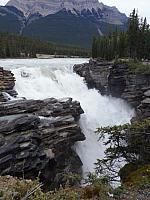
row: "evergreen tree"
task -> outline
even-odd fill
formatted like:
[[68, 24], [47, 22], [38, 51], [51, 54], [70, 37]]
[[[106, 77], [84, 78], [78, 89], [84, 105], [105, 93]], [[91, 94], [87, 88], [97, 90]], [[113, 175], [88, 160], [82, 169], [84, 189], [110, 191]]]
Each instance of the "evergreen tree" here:
[[149, 59], [150, 57], [150, 29], [148, 24], [146, 18], [143, 20], [144, 19], [139, 20], [138, 12], [137, 14], [135, 10], [136, 9], [134, 9], [129, 18], [129, 24], [128, 31], [126, 32], [119, 32], [117, 29], [113, 32], [108, 32], [110, 33], [106, 36], [100, 36], [96, 38], [94, 37], [93, 41], [92, 54], [93, 57], [100, 57], [106, 59], [111, 60], [117, 57], [130, 57], [136, 59]]
[[55, 52], [60, 55], [76, 56], [80, 56], [89, 57], [90, 55], [90, 51], [87, 49], [79, 47], [70, 46], [62, 45], [58, 45], [48, 42], [44, 42], [39, 40], [26, 38], [19, 35], [4, 33], [0, 33], [0, 58], [9, 58], [22, 57], [23, 55], [27, 57], [36, 57], [36, 54], [51, 54], [55, 55]]
[[92, 57], [95, 58], [98, 56], [97, 53], [97, 38], [95, 37], [93, 37], [92, 50]]
[[138, 15], [135, 10], [135, 8], [132, 13], [130, 15], [129, 22], [129, 26], [127, 34], [128, 34], [128, 39], [129, 55], [130, 57], [135, 58], [137, 57], [138, 42], [139, 40], [139, 20]]

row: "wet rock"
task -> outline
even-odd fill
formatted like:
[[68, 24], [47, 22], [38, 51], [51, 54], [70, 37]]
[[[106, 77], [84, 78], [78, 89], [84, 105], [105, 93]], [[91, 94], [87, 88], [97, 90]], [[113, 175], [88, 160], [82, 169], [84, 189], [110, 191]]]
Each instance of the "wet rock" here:
[[88, 63], [76, 65], [74, 67], [74, 71], [82, 77], [84, 77], [87, 84], [89, 88], [95, 88], [99, 90], [103, 94], [108, 94], [108, 77], [110, 73], [110, 68], [112, 67], [113, 63], [111, 62], [107, 62], [99, 59], [97, 60], [93, 60], [91, 59]]
[[122, 98], [137, 110], [137, 118], [141, 119], [144, 118], [150, 117], [149, 101], [150, 93], [150, 74], [146, 74], [142, 73], [138, 74], [132, 72], [129, 68], [128, 64], [126, 63], [117, 64], [99, 59], [94, 59], [96, 60], [91, 59], [89, 62], [81, 65], [75, 65], [74, 67], [74, 71], [78, 74], [84, 78], [89, 88], [95, 88], [100, 91], [102, 95], [112, 95], [113, 97]]
[[15, 79], [13, 75], [10, 71], [3, 70], [3, 68], [0, 68], [0, 175], [9, 175], [31, 179], [35, 179], [38, 175], [44, 183], [48, 183], [52, 187], [57, 187], [61, 184], [65, 184], [66, 180], [65, 175], [69, 173], [74, 173], [81, 174], [82, 162], [76, 153], [73, 149], [73, 145], [78, 141], [84, 141], [85, 137], [80, 128], [78, 122], [80, 115], [84, 113], [79, 102], [75, 101], [70, 98], [59, 99], [51, 98], [43, 100], [35, 100], [17, 99], [13, 98], [7, 99], [8, 95], [16, 96], [17, 93], [13, 90], [15, 83]]
[[148, 91], [144, 92], [144, 96], [149, 97], [150, 97], [150, 90], [146, 90]]
[[79, 102], [75, 101], [71, 101], [73, 100], [70, 98], [66, 99], [66, 97], [64, 100], [62, 99], [59, 100], [52, 98], [41, 101], [42, 100], [18, 100], [12, 101], [5, 103], [1, 103], [0, 106], [0, 116], [9, 115], [19, 114], [28, 113], [33, 113], [40, 116], [49, 117], [53, 117], [69, 115], [70, 114], [77, 119], [84, 111], [82, 109]]
[[10, 71], [6, 70], [4, 70], [1, 66], [0, 68], [0, 102], [6, 101], [6, 99], [3, 94], [3, 92], [5, 92], [11, 95], [12, 96], [16, 96], [17, 94], [15, 90], [13, 89], [15, 85], [15, 80], [14, 76]]
[[[81, 173], [82, 162], [72, 148], [75, 142], [86, 140], [77, 122], [83, 111], [78, 102], [72, 100], [71, 98], [58, 100], [52, 98], [41, 101], [37, 100], [28, 100], [12, 101], [0, 104], [0, 153], [0, 175], [9, 175], [28, 178], [36, 178], [40, 172], [41, 179], [45, 182], [48, 182], [54, 186], [57, 186], [64, 183], [63, 175], [67, 173]], [[60, 180], [58, 180], [60, 176]]]

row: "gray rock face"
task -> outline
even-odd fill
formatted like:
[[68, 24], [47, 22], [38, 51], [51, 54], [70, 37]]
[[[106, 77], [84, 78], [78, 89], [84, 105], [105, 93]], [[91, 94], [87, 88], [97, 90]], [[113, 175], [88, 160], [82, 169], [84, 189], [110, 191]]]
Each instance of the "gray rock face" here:
[[103, 60], [99, 59], [97, 60], [93, 60], [91, 59], [88, 63], [76, 65], [74, 67], [74, 71], [82, 77], [84, 77], [87, 84], [89, 88], [95, 88], [101, 92], [103, 94], [108, 94], [108, 78], [110, 74], [110, 69], [113, 65], [113, 63], [111, 62], [107, 62]]
[[[61, 184], [65, 184], [67, 180], [66, 177], [69, 173], [74, 173], [81, 174], [82, 162], [72, 147], [76, 142], [85, 140], [85, 137], [78, 124], [78, 120], [83, 112], [79, 102], [71, 100], [71, 98], [59, 99], [50, 98], [45, 100], [16, 100], [4, 102], [0, 102], [0, 175], [9, 175], [31, 179], [35, 179], [38, 175], [44, 183], [49, 183], [51, 188], [57, 187]], [[0, 77], [0, 92], [12, 89], [12, 91], [15, 84], [13, 74], [0, 68], [1, 72]], [[71, 184], [75, 184], [73, 181]]]
[[[10, 0], [7, 4], [7, 6], [13, 6], [22, 11], [27, 18], [31, 15], [38, 13], [43, 16], [48, 16], [46, 15], [54, 14], [62, 10], [70, 11], [72, 13], [76, 15], [82, 14], [86, 11], [90, 12], [90, 13], [95, 15], [100, 21], [104, 21], [108, 23], [116, 24], [120, 24], [120, 25], [126, 20], [126, 16], [122, 14], [118, 11], [116, 7], [112, 7], [106, 6], [102, 3], [101, 2], [100, 4], [98, 0], [29, 0]], [[101, 15], [103, 15], [103, 19], [101, 19]]]
[[7, 93], [11, 95], [11, 96], [15, 96], [17, 95], [16, 91], [13, 90], [13, 89], [15, 85], [15, 79], [13, 75], [10, 71], [4, 70], [1, 66], [0, 69], [0, 102], [6, 101], [6, 99], [4, 94]]
[[144, 92], [144, 96], [149, 97], [150, 97], [150, 90], [146, 90], [148, 91]]
[[20, 10], [27, 16], [31, 14], [39, 13], [43, 15], [44, 16], [51, 14], [54, 14], [65, 8], [74, 12], [73, 10], [76, 9], [80, 11], [84, 9], [93, 8], [97, 9], [98, 8], [102, 8], [103, 6], [103, 4], [98, 2], [98, 0], [87, 0], [89, 1], [81, 0], [76, 1], [74, 0], [70, 0], [72, 1], [66, 0], [29, 0], [11, 0], [6, 4], [9, 6], [13, 6], [19, 9]]
[[127, 23], [128, 19], [126, 15], [122, 13], [115, 7], [107, 6], [97, 0], [11, 0], [4, 6], [0, 6], [0, 17], [1, 31], [6, 32], [11, 32], [20, 34], [24, 36], [30, 37], [34, 37], [44, 41], [50, 41], [59, 44], [66, 44], [90, 48], [92, 43], [93, 36], [104, 35], [108, 33], [110, 26], [112, 30], [116, 29], [123, 31], [127, 30]]
[[138, 74], [130, 73], [132, 72], [128, 69], [128, 65], [126, 63], [122, 64], [116, 64], [98, 59], [96, 60], [91, 60], [89, 61], [91, 62], [80, 65], [75, 65], [74, 67], [74, 71], [81, 76], [85, 78], [85, 82], [86, 81], [89, 88], [93, 88], [93, 87], [100, 91], [103, 95], [112, 95], [112, 96], [124, 99], [126, 101], [137, 110], [137, 118], [142, 119], [149, 117], [150, 117], [150, 97], [149, 99], [150, 93], [150, 74], [143, 74], [145, 73]]
[[85, 138], [77, 122], [80, 116], [83, 112], [78, 102], [73, 102], [72, 99], [59, 100], [53, 99], [48, 99], [44, 101], [25, 100], [3, 103], [0, 104], [0, 143], [0, 175], [9, 175], [28, 178], [37, 178], [39, 171], [42, 180], [47, 181], [53, 185], [56, 186], [63, 184], [62, 180], [64, 181], [63, 173], [81, 173], [81, 169], [82, 163], [76, 153], [72, 150], [72, 146], [78, 141], [83, 141]]

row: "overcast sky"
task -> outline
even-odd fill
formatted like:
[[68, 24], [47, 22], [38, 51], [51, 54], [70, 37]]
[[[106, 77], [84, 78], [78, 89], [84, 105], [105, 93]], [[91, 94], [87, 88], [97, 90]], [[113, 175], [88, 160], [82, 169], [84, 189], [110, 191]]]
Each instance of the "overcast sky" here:
[[[101, 1], [105, 4], [111, 6], [115, 6], [122, 12], [126, 13], [126, 15], [129, 15], [134, 8], [138, 9], [139, 13], [142, 17], [147, 17], [149, 24], [150, 22], [150, 0], [98, 0]], [[0, 5], [5, 5], [8, 1], [9, 0], [0, 0]]]
[[127, 16], [131, 13], [134, 8], [137, 9], [138, 9], [139, 15], [142, 17], [147, 17], [148, 22], [150, 23], [150, 0], [102, 0], [100, 1], [107, 5], [112, 6], [116, 6], [120, 11], [125, 13]]

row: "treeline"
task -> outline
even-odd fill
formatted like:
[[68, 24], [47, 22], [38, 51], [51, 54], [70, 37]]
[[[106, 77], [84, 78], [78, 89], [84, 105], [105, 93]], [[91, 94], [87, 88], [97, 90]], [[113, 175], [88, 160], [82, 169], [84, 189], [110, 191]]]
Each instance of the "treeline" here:
[[111, 32], [107, 35], [102, 37], [94, 37], [93, 39], [92, 52], [92, 57], [95, 58], [100, 57], [106, 59], [111, 60], [118, 57], [127, 57], [141, 59], [149, 59], [150, 57], [150, 27], [147, 23], [146, 17], [143, 21], [143, 19], [139, 19], [138, 13], [134, 9], [129, 18], [128, 28], [127, 32], [119, 32], [116, 28], [116, 32]]
[[0, 33], [0, 58], [10, 58], [25, 57], [29, 57], [33, 58], [36, 57], [36, 54], [46, 54], [61, 55], [74, 56], [89, 57], [90, 53], [91, 52], [87, 49], [82, 48], [78, 47], [63, 45], [59, 45], [48, 42], [44, 42], [36, 39], [32, 39], [18, 35], [7, 33]]

